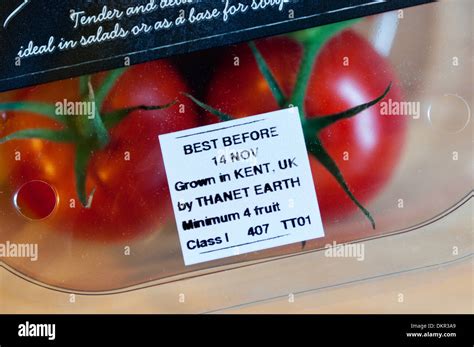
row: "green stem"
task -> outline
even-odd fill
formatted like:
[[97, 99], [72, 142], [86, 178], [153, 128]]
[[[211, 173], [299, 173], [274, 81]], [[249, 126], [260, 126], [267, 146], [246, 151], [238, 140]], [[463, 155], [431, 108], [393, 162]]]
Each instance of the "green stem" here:
[[67, 123], [67, 117], [57, 114], [55, 105], [37, 102], [8, 102], [6, 103], [0, 103], [0, 111], [21, 111], [34, 113], [51, 119], [66, 126]]
[[88, 166], [91, 156], [93, 153], [92, 149], [86, 145], [78, 144], [76, 150], [75, 168], [76, 184], [76, 190], [78, 194], [79, 199], [81, 203], [84, 207], [90, 207], [91, 203], [91, 199], [95, 190], [88, 196], [86, 192], [86, 186]]
[[341, 187], [347, 195], [357, 206], [367, 218], [370, 222], [373, 229], [375, 229], [375, 222], [369, 211], [362, 205], [354, 195], [350, 189], [344, 177], [335, 162], [323, 146], [321, 142], [317, 136], [311, 136], [310, 134], [306, 134], [305, 139], [307, 144], [307, 148], [310, 153], [315, 156], [320, 163], [326, 168], [337, 181]]
[[305, 46], [304, 51], [303, 57], [301, 63], [296, 85], [292, 95], [287, 104], [287, 106], [291, 105], [296, 106], [300, 109], [300, 113], [304, 118], [305, 111], [304, 102], [308, 87], [309, 82], [317, 54], [325, 43], [326, 39], [323, 37], [317, 37]]
[[112, 89], [116, 82], [122, 75], [126, 70], [124, 67], [120, 69], [113, 70], [109, 72], [108, 73], [101, 85], [96, 94], [96, 98], [95, 98], [97, 103], [98, 109], [101, 110], [104, 102], [107, 96]]
[[277, 102], [280, 107], [284, 107], [285, 103], [287, 102], [286, 97], [284, 94], [266, 61], [254, 42], [251, 42], [248, 44], [255, 58], [260, 71], [267, 82], [272, 93]]
[[103, 122], [100, 114], [97, 105], [95, 94], [90, 78], [89, 77], [88, 85], [88, 89], [89, 93], [88, 96], [88, 100], [92, 103], [95, 110], [95, 114], [92, 118], [92, 126], [94, 134], [96, 137], [99, 148], [104, 148], [108, 144], [109, 140], [109, 135], [108, 131]]
[[218, 117], [221, 122], [225, 122], [234, 119], [234, 117], [230, 115], [224, 113], [210, 106], [199, 100], [193, 96], [187, 93], [182, 92], [181, 94], [187, 97], [196, 104], [200, 107], [212, 114]]
[[319, 133], [323, 129], [341, 120], [351, 118], [355, 116], [369, 108], [377, 104], [386, 97], [389, 92], [391, 88], [392, 83], [390, 82], [389, 86], [385, 90], [382, 95], [371, 101], [367, 103], [356, 106], [348, 110], [335, 114], [324, 116], [310, 116], [306, 120], [306, 125], [309, 131], [313, 133]]
[[102, 115], [103, 122], [106, 128], [109, 130], [118, 124], [131, 113], [135, 111], [140, 111], [138, 110], [147, 111], [160, 110], [168, 108], [176, 104], [179, 101], [175, 100], [172, 102], [164, 105], [152, 106], [148, 106], [142, 105], [134, 107], [127, 108], [107, 113]]
[[86, 97], [88, 93], [88, 89], [89, 77], [88, 75], [84, 75], [84, 76], [79, 77], [79, 91], [81, 99], [85, 98]]
[[104, 148], [109, 141], [109, 135], [100, 115], [99, 109], [97, 105], [95, 93], [91, 80], [91, 76], [87, 76], [87, 92], [83, 99], [86, 102], [91, 103], [94, 108], [94, 114], [88, 115], [87, 114], [77, 115], [70, 126], [72, 126], [83, 140], [83, 142], [87, 142], [92, 144], [99, 148]]
[[20, 130], [16, 132], [10, 134], [0, 139], [0, 144], [10, 141], [14, 140], [31, 139], [41, 139], [53, 142], [65, 142], [72, 143], [76, 141], [77, 139], [74, 133], [67, 129], [65, 130], [56, 130], [39, 128], [30, 129]]

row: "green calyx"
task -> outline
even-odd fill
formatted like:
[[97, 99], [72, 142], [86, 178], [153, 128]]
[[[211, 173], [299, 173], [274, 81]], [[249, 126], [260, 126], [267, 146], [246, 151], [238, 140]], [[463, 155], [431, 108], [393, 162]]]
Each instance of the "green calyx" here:
[[[327, 127], [338, 122], [355, 116], [378, 103], [387, 95], [391, 88], [391, 83], [381, 96], [367, 103], [359, 105], [346, 111], [336, 114], [319, 117], [304, 118], [304, 122], [303, 131], [308, 152], [312, 154], [331, 174], [337, 181], [348, 196], [357, 206], [370, 222], [373, 229], [375, 229], [375, 222], [369, 211], [359, 202], [350, 189], [342, 173], [335, 162], [331, 157], [322, 144], [320, 140], [319, 133]], [[199, 106], [218, 117], [223, 122], [234, 119], [234, 117], [212, 107], [188, 94], [184, 94]]]
[[53, 120], [61, 125], [63, 129], [57, 130], [42, 128], [24, 129], [10, 134], [0, 139], [0, 144], [14, 140], [38, 139], [55, 142], [75, 144], [76, 148], [76, 155], [74, 168], [75, 172], [77, 196], [84, 207], [91, 208], [95, 188], [88, 194], [86, 187], [88, 165], [93, 154], [107, 146], [110, 141], [110, 130], [131, 113], [137, 110], [158, 110], [167, 108], [175, 104], [176, 100], [168, 104], [159, 106], [146, 106], [142, 105], [118, 110], [104, 114], [100, 112], [107, 96], [119, 78], [124, 73], [125, 69], [117, 69], [108, 73], [97, 92], [93, 88], [90, 76], [79, 77], [79, 90], [82, 101], [90, 103], [94, 109], [93, 116], [82, 114], [66, 116], [58, 113], [55, 105], [28, 101], [0, 103], [0, 111], [10, 112], [15, 111], [31, 112]]
[[[336, 180], [339, 185], [370, 222], [371, 226], [375, 230], [375, 221], [370, 213], [358, 200], [350, 188], [337, 164], [322, 145], [319, 132], [335, 123], [355, 116], [380, 102], [389, 92], [391, 88], [391, 82], [381, 95], [375, 99], [337, 114], [322, 116], [306, 114], [304, 103], [310, 78], [313, 70], [315, 60], [322, 47], [333, 37], [343, 30], [354, 24], [360, 20], [351, 20], [289, 34], [305, 47], [295, 87], [291, 96], [286, 97], [273, 74], [265, 59], [253, 41], [249, 45], [260, 71], [267, 82], [274, 97], [281, 109], [282, 108], [295, 106], [299, 108], [307, 149], [326, 169]], [[184, 94], [196, 104], [212, 114], [216, 115], [221, 121], [227, 121], [235, 118], [202, 102], [189, 94]]]

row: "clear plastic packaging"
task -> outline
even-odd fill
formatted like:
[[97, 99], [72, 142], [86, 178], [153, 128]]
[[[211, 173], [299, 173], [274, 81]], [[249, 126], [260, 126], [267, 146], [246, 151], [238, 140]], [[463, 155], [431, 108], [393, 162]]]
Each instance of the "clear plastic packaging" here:
[[[472, 194], [472, 30], [471, 23], [472, 3], [468, 0], [438, 2], [364, 18], [332, 40], [333, 59], [349, 57], [347, 72], [342, 72], [344, 61], [333, 61], [339, 68], [319, 67], [322, 71], [331, 71], [322, 86], [330, 93], [330, 84], [342, 74], [359, 74], [360, 85], [367, 89], [355, 94], [355, 100], [351, 107], [380, 95], [368, 91], [393, 81], [391, 93], [398, 89], [401, 97], [393, 102], [374, 106], [379, 117], [394, 117], [394, 123], [407, 129], [374, 135], [379, 124], [364, 123], [364, 112], [350, 127], [364, 127], [365, 135], [358, 149], [341, 145], [333, 152], [350, 189], [358, 179], [354, 193], [374, 219], [376, 227], [372, 228], [370, 221], [351, 200], [338, 200], [343, 193], [321, 187], [324, 168], [315, 164], [313, 172], [318, 200], [328, 206], [322, 212], [325, 237], [302, 244], [294, 244], [186, 267], [183, 261], [173, 214], [161, 212], [169, 208], [168, 204], [147, 205], [130, 192], [114, 192], [105, 209], [107, 216], [78, 215], [71, 222], [61, 206], [43, 220], [27, 219], [18, 209], [18, 191], [22, 185], [32, 181], [33, 174], [18, 171], [12, 158], [22, 148], [19, 141], [36, 141], [36, 145], [53, 152], [41, 159], [41, 174], [36, 180], [47, 181], [48, 172], [57, 181], [74, 179], [62, 177], [74, 152], [58, 144], [42, 144], [41, 140], [16, 140], [0, 146], [0, 243], [38, 244], [38, 260], [10, 257], [2, 259], [4, 267], [22, 278], [58, 291], [95, 295], [116, 294], [154, 287], [153, 297], [165, 311], [211, 311], [367, 279], [471, 258], [473, 252], [472, 223], [469, 213]], [[242, 80], [218, 81], [227, 63], [222, 61], [243, 54], [239, 48], [223, 47], [167, 59], [174, 71], [161, 70], [170, 91], [184, 91], [223, 109], [226, 84], [236, 84], [235, 95], [228, 98], [242, 97], [252, 76], [242, 72]], [[168, 130], [173, 131], [206, 124], [210, 115], [181, 94], [188, 109], [193, 109], [193, 119], [160, 118], [160, 122], [177, 122]], [[0, 112], [0, 137], [8, 135], [8, 129], [40, 124], [29, 114]], [[281, 70], [294, 70], [291, 54], [295, 54], [293, 43], [286, 46], [285, 40], [296, 40], [292, 32], [278, 38], [275, 52], [257, 44], [265, 55], [291, 53]], [[364, 244], [363, 259], [328, 255], [328, 244]], [[113, 219], [114, 208], [130, 211], [128, 217], [118, 218], [116, 227], [102, 220], [83, 233], [71, 224], [82, 218]], [[359, 36], [381, 60], [393, 69], [394, 80], [388, 81], [386, 68], [365, 51], [351, 35]], [[0, 102], [25, 101], [31, 90], [1, 93]], [[370, 147], [372, 141], [379, 141], [370, 170], [364, 167], [364, 144]], [[140, 94], [147, 87], [141, 76], [131, 76], [125, 87]], [[60, 204], [69, 203], [76, 192], [72, 186], [67, 196], [60, 196], [66, 189], [51, 183]], [[265, 98], [253, 94], [256, 106], [241, 111], [248, 115], [263, 113]], [[137, 235], [109, 236], [122, 232], [122, 224], [150, 229]], [[182, 308], [173, 297], [184, 292], [193, 298], [193, 305]], [[334, 113], [329, 98], [315, 101], [315, 109]], [[140, 186], [151, 177], [137, 175], [134, 182], [123, 183], [124, 190]], [[116, 106], [126, 107], [127, 90], [118, 90]], [[114, 157], [106, 155], [98, 165], [119, 166]], [[161, 158], [142, 156], [140, 165], [156, 165], [150, 162]], [[56, 99], [68, 98], [69, 90], [57, 90]], [[350, 62], [351, 57], [365, 55], [368, 60], [361, 62]], [[329, 126], [325, 136], [327, 144], [334, 140]], [[167, 193], [154, 197], [168, 201]], [[351, 70], [351, 64], [361, 64], [358, 70]], [[150, 209], [146, 216], [136, 211]], [[55, 158], [48, 169], [47, 158]], [[78, 82], [73, 78], [62, 86]], [[138, 124], [129, 131], [141, 131]], [[388, 115], [383, 115], [383, 107], [388, 108]], [[51, 95], [44, 95], [45, 100], [51, 101]], [[144, 93], [143, 100], [153, 97]], [[92, 79], [102, 79], [100, 73]], [[124, 174], [123, 180], [132, 179]]]

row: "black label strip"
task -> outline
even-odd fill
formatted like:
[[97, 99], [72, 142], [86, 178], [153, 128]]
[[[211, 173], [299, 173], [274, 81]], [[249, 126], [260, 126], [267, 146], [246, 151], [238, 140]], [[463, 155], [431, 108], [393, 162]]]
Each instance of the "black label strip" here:
[[113, 1], [31, 0], [11, 0], [0, 9], [0, 92], [17, 88], [120, 67], [178, 54], [255, 39], [330, 23], [374, 14], [433, 1], [429, 0], [192, 0], [117, 0]]

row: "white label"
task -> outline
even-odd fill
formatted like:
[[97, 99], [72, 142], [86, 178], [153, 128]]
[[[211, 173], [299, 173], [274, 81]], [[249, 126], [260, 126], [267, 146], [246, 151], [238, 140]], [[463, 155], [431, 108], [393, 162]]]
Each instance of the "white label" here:
[[185, 264], [189, 265], [322, 237], [324, 233], [299, 115], [297, 107], [274, 112], [159, 136]]

